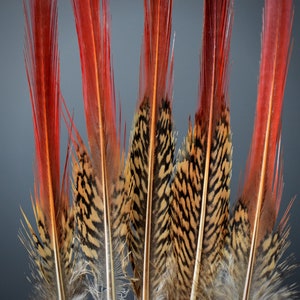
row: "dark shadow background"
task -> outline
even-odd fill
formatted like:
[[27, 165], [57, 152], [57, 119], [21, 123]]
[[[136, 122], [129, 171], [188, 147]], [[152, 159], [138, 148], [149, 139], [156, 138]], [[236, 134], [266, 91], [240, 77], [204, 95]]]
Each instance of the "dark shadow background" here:
[[[33, 190], [33, 161], [34, 157], [31, 109], [23, 60], [24, 22], [22, 1], [18, 0], [0, 1], [0, 99], [1, 103], [0, 116], [0, 189], [1, 193], [0, 228], [1, 232], [0, 261], [1, 270], [0, 291], [0, 299], [27, 299], [31, 289], [26, 277], [29, 273], [27, 253], [17, 238], [21, 218], [20, 205], [25, 211], [33, 222], [30, 195]], [[263, 0], [256, 1], [237, 0], [235, 4], [235, 12], [231, 51], [230, 84], [229, 88], [234, 149], [233, 156], [232, 201], [236, 200], [246, 161], [252, 132], [259, 70], [261, 25]], [[174, 0], [173, 27], [176, 32], [175, 51], [174, 118], [180, 145], [187, 128], [189, 115], [193, 116], [197, 101], [199, 73], [199, 57], [202, 32], [202, 1], [186, 1]], [[122, 103], [122, 117], [130, 128], [137, 100], [139, 61], [143, 27], [143, 1], [112, 0], [111, 6], [112, 22], [112, 52], [114, 67], [117, 101]], [[293, 32], [294, 44], [287, 81], [283, 114], [282, 140], [284, 155], [284, 189], [280, 215], [282, 214], [291, 199], [300, 192], [300, 132], [300, 59], [300, 4], [296, 2]], [[66, 0], [60, 0], [59, 5], [59, 43], [61, 63], [61, 89], [70, 109], [74, 111], [75, 121], [81, 133], [85, 132], [83, 115], [79, 58], [74, 22], [70, 2]], [[295, 253], [296, 261], [300, 261], [299, 223], [300, 207], [299, 197], [297, 196], [291, 212], [291, 238], [292, 244], [287, 253]], [[299, 269], [293, 277], [294, 282], [299, 282], [300, 274]], [[62, 139], [67, 140], [64, 127]]]

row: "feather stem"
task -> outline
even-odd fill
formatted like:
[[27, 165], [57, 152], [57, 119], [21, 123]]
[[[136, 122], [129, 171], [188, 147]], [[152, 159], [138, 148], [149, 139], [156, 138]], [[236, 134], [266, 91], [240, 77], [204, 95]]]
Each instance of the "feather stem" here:
[[[99, 149], [101, 154], [100, 157], [101, 174], [103, 202], [104, 218], [105, 251], [106, 273], [106, 281], [108, 294], [106, 298], [114, 300], [116, 299], [115, 290], [114, 262], [113, 258], [112, 237], [111, 212], [109, 192], [108, 179], [106, 149], [107, 137], [105, 131], [105, 125], [103, 106], [102, 101], [106, 101], [101, 97], [100, 85], [96, 83], [96, 98], [98, 110], [99, 130], [99, 137], [100, 145]], [[100, 82], [98, 67], [96, 48], [95, 41], [96, 39], [94, 30], [92, 33], [92, 38], [94, 55], [93, 56], [95, 60], [93, 64], [94, 68], [95, 80], [98, 83]]]
[[148, 181], [147, 194], [147, 199], [145, 229], [145, 239], [144, 256], [143, 279], [143, 290], [142, 299], [149, 299], [150, 293], [150, 260], [151, 252], [150, 248], [151, 244], [152, 207], [153, 177], [154, 173], [155, 153], [155, 145], [157, 114], [157, 91], [158, 69], [159, 30], [160, 28], [159, 24], [160, 20], [159, 16], [160, 12], [160, 0], [158, 0], [157, 21], [157, 31], [155, 39], [155, 46], [154, 50], [155, 56], [154, 62], [153, 85], [153, 90], [151, 106], [151, 115], [150, 136], [149, 155], [148, 153], [149, 161]]
[[[210, 102], [209, 111], [209, 121], [208, 128], [206, 149], [205, 166], [203, 188], [201, 201], [201, 215], [199, 227], [197, 248], [196, 252], [195, 265], [192, 284], [191, 295], [190, 299], [193, 300], [197, 299], [198, 284], [200, 275], [201, 261], [202, 252], [205, 226], [206, 213], [207, 205], [206, 206], [207, 198], [207, 194], [209, 182], [210, 157], [211, 155], [212, 132], [213, 120], [213, 112], [214, 94], [215, 90], [213, 88], [209, 91], [211, 92], [209, 96], [210, 97], [209, 104]], [[211, 82], [214, 82], [215, 72], [215, 56], [216, 46], [212, 56], [213, 65], [211, 70], [212, 74]], [[213, 25], [216, 26], [216, 24]]]
[[[260, 225], [260, 220], [263, 201], [265, 184], [266, 173], [268, 153], [269, 143], [268, 144], [270, 133], [271, 120], [272, 108], [272, 101], [273, 93], [270, 94], [268, 113], [268, 116], [266, 134], [263, 153], [263, 160], [260, 173], [261, 173], [261, 177], [259, 182], [259, 186], [257, 198], [257, 203], [253, 230], [249, 258], [243, 295], [243, 300], [249, 300], [251, 283], [254, 266], [255, 256], [258, 239], [258, 232]], [[274, 80], [275, 76], [273, 74], [272, 79], [273, 79], [272, 86], [274, 85]]]
[[102, 155], [101, 156], [102, 179], [103, 195], [104, 217], [104, 223], [105, 245], [106, 276], [108, 291], [108, 299], [116, 300], [115, 289], [115, 283], [114, 266], [112, 238], [111, 212], [110, 204], [108, 183], [107, 178], [108, 178], [105, 152], [106, 152], [105, 138], [105, 134], [103, 128], [104, 128], [103, 123], [102, 125], [103, 120], [102, 116], [99, 116], [100, 120], [100, 147]]

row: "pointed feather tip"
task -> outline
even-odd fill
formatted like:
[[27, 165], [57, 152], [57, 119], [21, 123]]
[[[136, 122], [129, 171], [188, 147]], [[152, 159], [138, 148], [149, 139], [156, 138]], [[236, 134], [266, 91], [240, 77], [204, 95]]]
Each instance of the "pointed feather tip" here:
[[60, 88], [59, 83], [60, 77], [58, 47], [57, 42], [58, 29], [57, 28], [57, 1], [23, 1], [25, 18], [25, 47], [24, 51], [26, 70], [28, 80], [32, 110], [34, 128], [35, 150], [35, 182], [36, 198], [39, 202], [44, 212], [50, 217], [50, 202], [53, 201], [55, 208], [60, 211], [59, 207], [66, 205], [65, 201], [59, 201], [61, 192], [60, 173], [60, 141], [59, 137], [60, 125], [60, 103], [59, 98]]
[[140, 60], [140, 72], [139, 95], [139, 102], [141, 106], [145, 99], [151, 103], [156, 102], [156, 107], [160, 106], [161, 101], [171, 101], [172, 97], [174, 60], [174, 44], [173, 44], [170, 55], [170, 43], [172, 27], [172, 10], [173, 0], [163, 1], [144, 0], [144, 36]]
[[[203, 35], [201, 61], [201, 69], [199, 89], [198, 106], [195, 118], [197, 123], [203, 123], [207, 128], [210, 117], [212, 115], [214, 125], [217, 120], [219, 120], [221, 113], [224, 109], [228, 109], [229, 104], [228, 91], [228, 87], [229, 79], [228, 72], [230, 45], [233, 19], [233, 0], [223, 1], [224, 2], [214, 1], [204, 1], [204, 12]], [[210, 115], [210, 109], [212, 109], [212, 114]]]

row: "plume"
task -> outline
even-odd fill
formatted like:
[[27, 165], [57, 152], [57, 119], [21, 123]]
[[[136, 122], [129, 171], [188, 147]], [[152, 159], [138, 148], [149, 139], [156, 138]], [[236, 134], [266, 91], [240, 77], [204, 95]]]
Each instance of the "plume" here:
[[168, 228], [170, 219], [169, 215], [170, 193], [169, 182], [172, 174], [174, 149], [174, 140], [172, 128], [171, 103], [171, 94], [173, 75], [173, 55], [170, 59], [171, 12], [172, 8], [172, 1], [162, 1], [144, 0], [145, 14], [143, 50], [141, 61], [140, 92], [137, 112], [134, 121], [129, 152], [125, 167], [124, 175], [123, 208], [120, 213], [123, 220], [120, 232], [126, 241], [129, 261], [133, 272], [132, 285], [137, 297], [143, 299], [156, 299], [162, 293], [164, 284], [161, 279], [166, 270], [166, 260], [170, 245]]
[[89, 153], [77, 135], [78, 142], [76, 146], [78, 160], [74, 165], [76, 220], [81, 243], [81, 248], [93, 275], [91, 281], [90, 287], [92, 295], [96, 298], [114, 299], [123, 297], [126, 293], [122, 279], [120, 255], [116, 252], [120, 240], [115, 237], [113, 208], [118, 205], [118, 193], [113, 192], [119, 180], [119, 172], [121, 164], [119, 136], [116, 129], [116, 113], [110, 49], [109, 11], [108, 2], [95, 0], [87, 1], [72, 0], [80, 52], [84, 106], [90, 152]]
[[[293, 288], [289, 286], [280, 287], [285, 275], [293, 266], [288, 266], [286, 262], [280, 265], [279, 261], [288, 245], [287, 239], [289, 230], [286, 226], [289, 208], [279, 224], [278, 228], [274, 228], [278, 213], [283, 188], [282, 167], [282, 158], [280, 145], [281, 125], [281, 114], [290, 48], [290, 42], [293, 14], [292, 1], [279, 2], [266, 0], [263, 19], [262, 46], [256, 114], [252, 140], [242, 192], [233, 212], [230, 227], [230, 233], [227, 239], [228, 246], [225, 250], [228, 269], [221, 271], [235, 278], [229, 280], [236, 284], [229, 285], [226, 297], [246, 299], [291, 299], [296, 296]], [[244, 278], [239, 282], [237, 278]]]
[[80, 282], [83, 275], [80, 269], [79, 263], [75, 266], [74, 227], [74, 212], [70, 204], [69, 198], [68, 171], [68, 162], [66, 158], [64, 175], [60, 177], [60, 118], [61, 108], [59, 78], [59, 63], [57, 39], [57, 1], [41, 1], [31, 0], [27, 6], [24, 2], [26, 28], [25, 61], [32, 108], [35, 148], [35, 179], [33, 207], [37, 230], [36, 231], [22, 211], [25, 222], [24, 229], [20, 236], [28, 251], [33, 265], [33, 272], [32, 276], [35, 288], [35, 294], [38, 299], [67, 299], [85, 294]]
[[175, 277], [175, 298], [194, 299], [201, 297], [206, 300], [210, 297], [206, 292], [212, 283], [216, 267], [221, 255], [221, 251], [223, 247], [227, 229], [229, 200], [229, 186], [231, 174], [231, 139], [227, 89], [228, 85], [228, 63], [232, 18], [232, 1], [205, 1], [204, 8], [204, 17], [203, 40], [199, 104], [195, 119], [195, 126], [190, 125], [184, 144], [179, 153], [176, 165], [176, 169], [172, 186], [172, 220], [171, 233], [172, 237]]
[[[256, 112], [253, 135], [242, 190], [234, 206], [230, 211], [230, 186], [232, 162], [232, 147], [228, 88], [230, 45], [233, 22], [233, 0], [205, 0], [198, 105], [193, 122], [189, 119], [189, 128], [182, 144], [176, 155], [174, 123], [172, 109], [174, 50], [171, 45], [173, 0], [144, 0], [144, 33], [140, 63], [139, 97], [132, 127], [128, 153], [120, 146], [120, 119], [117, 121], [110, 41], [110, 14], [108, 0], [72, 0], [79, 47], [82, 76], [83, 98], [88, 144], [84, 143], [67, 108], [63, 111], [70, 140], [62, 177], [60, 177], [60, 123], [62, 98], [59, 85], [59, 65], [57, 39], [57, 4], [55, 0], [31, 0], [25, 8], [26, 47], [25, 58], [33, 115], [36, 156], [35, 184], [33, 206], [37, 227], [37, 233], [23, 212], [25, 223], [21, 238], [32, 259], [36, 295], [38, 299], [74, 299], [91, 297], [95, 299], [127, 299], [131, 296], [138, 299], [297, 299], [296, 286], [285, 284], [285, 278], [295, 266], [281, 258], [289, 243], [288, 219], [292, 201], [277, 226], [278, 213], [283, 189], [283, 167], [280, 143], [282, 106], [289, 59], [293, 11], [293, 1], [266, 0], [263, 17], [262, 48]], [[72, 179], [68, 178], [70, 152], [72, 156]]]

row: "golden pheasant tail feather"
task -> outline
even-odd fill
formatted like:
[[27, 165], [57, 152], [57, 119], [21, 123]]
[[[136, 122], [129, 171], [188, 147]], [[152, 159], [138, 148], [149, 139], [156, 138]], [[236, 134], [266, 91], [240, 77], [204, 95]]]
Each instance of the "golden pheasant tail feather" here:
[[35, 284], [35, 294], [38, 299], [68, 299], [84, 294], [84, 289], [80, 279], [84, 276], [78, 260], [75, 265], [76, 253], [72, 250], [76, 249], [74, 238], [74, 212], [69, 202], [69, 186], [66, 180], [68, 176], [66, 160], [65, 170], [61, 184], [60, 169], [60, 118], [61, 108], [59, 78], [59, 62], [57, 40], [57, 1], [39, 1], [31, 0], [28, 5], [24, 3], [25, 10], [26, 32], [25, 60], [32, 107], [35, 147], [35, 161], [35, 182], [33, 208], [37, 227], [37, 233], [23, 212], [24, 219], [28, 229], [26, 234], [21, 235], [21, 239], [27, 248], [34, 265], [33, 276]]
[[195, 120], [194, 128], [190, 125], [187, 136], [176, 165], [176, 171], [172, 188], [172, 236], [175, 278], [175, 298], [210, 298], [209, 291], [221, 253], [227, 228], [229, 200], [229, 186], [231, 174], [231, 139], [227, 93], [228, 80], [227, 71], [231, 31], [232, 9], [232, 1], [205, 1], [204, 8], [204, 22], [202, 60], [199, 107]]
[[281, 152], [280, 148], [281, 116], [284, 89], [286, 78], [289, 55], [290, 39], [293, 15], [292, 1], [279, 2], [267, 0], [265, 4], [262, 40], [262, 49], [256, 115], [252, 141], [243, 190], [240, 198], [233, 212], [225, 253], [226, 268], [220, 272], [227, 275], [224, 281], [231, 282], [220, 296], [225, 297], [235, 297], [245, 299], [291, 299], [295, 296], [295, 292], [291, 287], [282, 285], [284, 278], [281, 274], [288, 274], [289, 267], [284, 263], [280, 265], [280, 259], [287, 246], [288, 228], [286, 227], [287, 215], [283, 218], [278, 228], [274, 228], [279, 209], [283, 186]]
[[76, 220], [78, 224], [82, 250], [93, 274], [91, 281], [90, 290], [94, 297], [99, 298], [116, 299], [125, 295], [127, 291], [124, 287], [124, 277], [121, 270], [120, 256], [117, 252], [119, 240], [115, 235], [114, 224], [116, 215], [113, 211], [118, 204], [118, 198], [114, 190], [119, 181], [119, 172], [121, 163], [119, 138], [116, 128], [116, 112], [110, 50], [109, 9], [107, 1], [92, 0], [88, 1], [79, 1], [72, 1], [75, 18], [81, 62], [83, 91], [83, 95], [90, 155], [77, 134], [79, 142], [76, 144], [78, 161], [75, 165], [74, 179], [76, 183], [75, 187], [76, 209]]
[[145, 13], [143, 55], [141, 62], [140, 87], [139, 105], [134, 122], [130, 148], [124, 172], [124, 193], [123, 200], [126, 204], [121, 214], [124, 221], [122, 227], [121, 233], [126, 236], [130, 264], [133, 271], [132, 285], [137, 297], [143, 299], [157, 298], [159, 294], [163, 292], [163, 283], [160, 279], [166, 270], [166, 260], [169, 244], [168, 224], [169, 220], [168, 210], [169, 206], [169, 188], [168, 184], [172, 173], [173, 165], [174, 141], [172, 129], [171, 102], [172, 70], [172, 61], [169, 65], [169, 55], [171, 28], [172, 1], [150, 1], [144, 0]]

